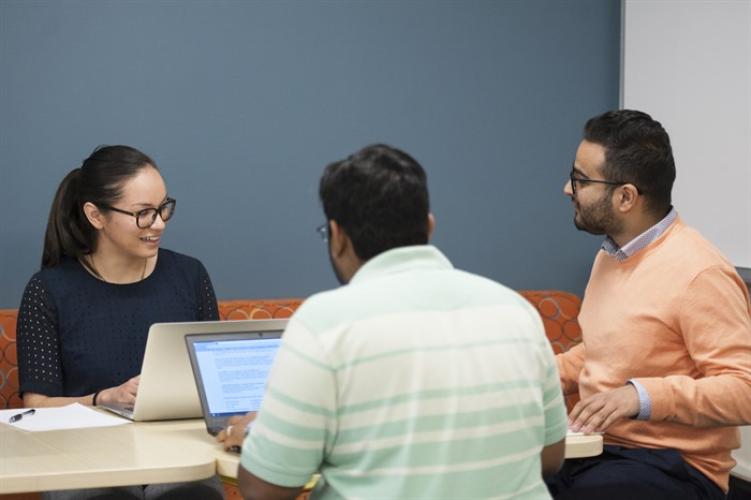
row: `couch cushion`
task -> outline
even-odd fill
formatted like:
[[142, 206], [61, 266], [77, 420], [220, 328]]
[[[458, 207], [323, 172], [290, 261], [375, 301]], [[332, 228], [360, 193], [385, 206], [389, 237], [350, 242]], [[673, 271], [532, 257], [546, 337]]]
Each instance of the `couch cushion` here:
[[0, 409], [11, 408], [19, 408], [23, 406], [22, 401], [18, 394], [18, 364], [16, 350], [16, 337], [17, 309], [5, 309], [0, 311]]
[[[556, 353], [564, 352], [581, 341], [581, 330], [576, 319], [580, 308], [580, 299], [574, 294], [556, 290], [529, 290], [520, 292], [540, 313], [547, 335]], [[18, 372], [16, 350], [16, 333], [17, 309], [2, 309], [0, 313], [0, 409], [22, 407], [22, 401], [18, 394]], [[303, 299], [244, 299], [219, 301], [219, 317], [224, 320], [273, 319], [290, 317], [301, 304]], [[569, 408], [579, 397], [570, 395], [567, 399]]]
[[553, 347], [554, 353], [562, 353], [581, 342], [581, 330], [577, 319], [581, 304], [579, 297], [571, 293], [555, 290], [528, 290], [518, 292], [523, 296], [537, 309], [541, 316], [547, 336]]
[[289, 318], [302, 302], [302, 299], [240, 299], [236, 300], [219, 300], [219, 315], [222, 320], [272, 319]]
[[[555, 353], [562, 353], [582, 341], [582, 333], [577, 319], [581, 304], [579, 297], [571, 293], [557, 290], [528, 290], [518, 292], [523, 296], [537, 309], [541, 316], [547, 336]], [[579, 400], [578, 393], [565, 395], [567, 409], [570, 411]]]

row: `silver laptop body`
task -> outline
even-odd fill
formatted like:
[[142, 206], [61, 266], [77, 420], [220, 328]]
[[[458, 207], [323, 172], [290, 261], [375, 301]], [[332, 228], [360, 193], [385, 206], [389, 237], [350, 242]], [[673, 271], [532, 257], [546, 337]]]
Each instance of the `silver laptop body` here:
[[198, 418], [203, 415], [184, 339], [186, 335], [196, 333], [216, 335], [257, 330], [283, 330], [287, 322], [286, 318], [281, 320], [258, 320], [164, 323], [154, 323], [149, 330], [135, 405], [131, 409], [124, 405], [102, 405], [102, 407], [135, 421], [145, 421]]

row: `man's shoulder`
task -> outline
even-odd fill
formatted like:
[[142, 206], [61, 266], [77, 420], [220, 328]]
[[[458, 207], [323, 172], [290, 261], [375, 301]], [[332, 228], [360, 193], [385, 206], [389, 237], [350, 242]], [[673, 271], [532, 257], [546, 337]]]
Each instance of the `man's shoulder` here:
[[367, 320], [393, 315], [431, 313], [492, 306], [502, 306], [523, 311], [530, 314], [536, 314], [531, 304], [515, 291], [491, 279], [457, 269], [446, 269], [436, 272], [441, 276], [418, 276], [413, 280], [393, 279], [383, 279], [348, 285], [313, 295], [306, 300], [295, 313], [295, 318], [306, 325], [313, 331], [322, 331]]
[[[719, 249], [708, 240], [696, 229], [685, 224], [679, 219], [669, 228], [663, 236], [627, 260], [622, 264], [656, 273], [663, 276], [675, 273], [689, 280], [694, 276], [712, 267], [726, 268], [730, 270], [735, 269]], [[596, 256], [592, 271], [596, 274], [615, 270], [620, 264], [606, 252], [601, 249]]]
[[[449, 299], [459, 303], [470, 303], [474, 300], [484, 303], [497, 301], [519, 304], [529, 304], [516, 291], [492, 279], [459, 269], [451, 268], [433, 272], [428, 275], [415, 275], [406, 280], [401, 277], [376, 280], [361, 283], [344, 285], [338, 288], [316, 293], [307, 299], [299, 310], [325, 310], [355, 301], [382, 299], [391, 300], [409, 290], [418, 291], [421, 287], [423, 292], [441, 295], [449, 295]], [[422, 280], [422, 286], [414, 284], [417, 280]]]
[[294, 319], [305, 324], [311, 325], [323, 322], [327, 324], [343, 321], [343, 315], [338, 313], [343, 311], [349, 313], [350, 316], [353, 313], [352, 306], [358, 304], [363, 305], [357, 294], [352, 292], [352, 285], [343, 285], [341, 287], [316, 293], [305, 299], [298, 309], [294, 312]]
[[661, 249], [665, 259], [683, 270], [684, 274], [696, 274], [712, 267], [734, 269], [731, 263], [719, 249], [696, 229], [679, 221], [674, 230], [664, 242]]

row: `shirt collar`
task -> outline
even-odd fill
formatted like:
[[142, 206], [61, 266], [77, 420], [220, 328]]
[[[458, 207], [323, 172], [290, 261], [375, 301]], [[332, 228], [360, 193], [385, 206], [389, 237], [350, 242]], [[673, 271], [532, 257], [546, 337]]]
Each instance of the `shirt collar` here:
[[623, 247], [619, 247], [609, 236], [603, 241], [601, 248], [609, 255], [615, 258], [619, 261], [624, 261], [659, 238], [677, 218], [677, 211], [672, 206], [670, 212], [660, 221], [627, 243]]
[[419, 269], [453, 269], [451, 262], [435, 247], [431, 245], [417, 245], [396, 248], [388, 250], [372, 258], [360, 267], [350, 281], [351, 285], [371, 279], [391, 274]]

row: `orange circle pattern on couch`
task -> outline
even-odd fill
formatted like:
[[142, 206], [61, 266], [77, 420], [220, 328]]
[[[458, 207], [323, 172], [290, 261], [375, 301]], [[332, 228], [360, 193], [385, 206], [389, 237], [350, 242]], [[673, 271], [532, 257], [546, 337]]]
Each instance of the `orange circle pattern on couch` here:
[[[577, 317], [581, 303], [577, 295], [557, 290], [531, 290], [520, 292], [540, 313], [548, 337], [556, 353], [564, 352], [581, 341], [581, 330], [577, 321]], [[0, 409], [22, 407], [22, 401], [18, 394], [18, 374], [16, 348], [17, 309], [0, 310]], [[304, 300], [291, 298], [289, 299], [243, 299], [219, 301], [219, 315], [222, 320], [273, 319], [289, 318]], [[572, 396], [566, 398], [571, 409]]]

